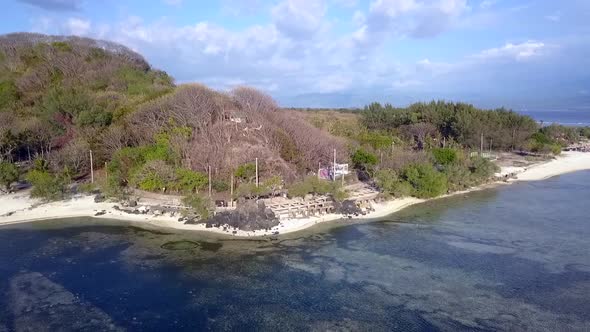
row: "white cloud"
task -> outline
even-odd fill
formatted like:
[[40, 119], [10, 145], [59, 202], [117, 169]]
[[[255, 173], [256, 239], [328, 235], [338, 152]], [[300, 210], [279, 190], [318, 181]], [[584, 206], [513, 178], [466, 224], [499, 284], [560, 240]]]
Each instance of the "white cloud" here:
[[278, 30], [286, 36], [295, 39], [309, 38], [320, 29], [324, 21], [324, 17], [327, 7], [323, 1], [313, 0], [284, 0], [272, 8], [272, 15], [273, 21]]
[[73, 35], [83, 36], [88, 34], [89, 33], [91, 28], [91, 24], [90, 21], [82, 19], [76, 18], [71, 18], [67, 20], [67, 33]]
[[317, 92], [322, 93], [331, 93], [344, 91], [348, 89], [352, 86], [353, 80], [351, 76], [340, 74], [333, 74], [331, 75], [327, 75], [319, 78], [314, 85]]
[[497, 48], [493, 48], [485, 50], [474, 56], [475, 58], [484, 59], [511, 58], [516, 60], [523, 61], [536, 56], [540, 55], [548, 47], [542, 42], [529, 41], [518, 44], [507, 43], [503, 47]]
[[[392, 36], [407, 36], [418, 38], [434, 37], [448, 29], [453, 25], [458, 17], [468, 10], [467, 0], [432, 0], [428, 1], [410, 0], [375, 0], [370, 3], [368, 12], [360, 27], [352, 34], [351, 39], [363, 48], [372, 45], [379, 45]], [[363, 16], [356, 14], [354, 18], [354, 22], [360, 22]]]
[[419, 3], [414, 0], [376, 0], [371, 3], [369, 11], [373, 14], [380, 13], [392, 18], [394, 18], [406, 13], [419, 7]]
[[[343, 0], [275, 0], [271, 3], [263, 0], [243, 0], [248, 3], [258, 5], [257, 13], [264, 12], [270, 15], [267, 22], [242, 28], [206, 21], [182, 25], [165, 17], [151, 22], [132, 16], [117, 22], [89, 21], [75, 13], [59, 17], [51, 13], [31, 23], [34, 31], [55, 34], [77, 34], [119, 42], [144, 55], [154, 67], [166, 70], [180, 82], [201, 82], [217, 89], [227, 89], [237, 85], [250, 85], [281, 96], [293, 96], [317, 93], [341, 95], [393, 95], [402, 91], [407, 96], [422, 93], [419, 98], [433, 99], [436, 92], [444, 98], [444, 91], [477, 91], [481, 85], [489, 84], [490, 89], [499, 75], [511, 75], [511, 82], [530, 75], [521, 74], [531, 68], [538, 68], [558, 57], [551, 57], [555, 43], [565, 45], [561, 41], [549, 40], [490, 44], [492, 48], [448, 60], [446, 56], [466, 50], [460, 46], [452, 52], [444, 52], [445, 59], [437, 58], [437, 52], [421, 41], [412, 41], [407, 44], [416, 45], [423, 60], [408, 59], [401, 64], [394, 54], [406, 54], [405, 50], [398, 52], [397, 46], [408, 45], [401, 39], [432, 37], [451, 29], [482, 31], [472, 26], [461, 26], [457, 24], [476, 14], [490, 14], [497, 9], [486, 11], [477, 9], [481, 1], [470, 1], [476, 8], [472, 11], [465, 0], [374, 0], [363, 8], [337, 8], [337, 13], [347, 12], [349, 22], [336, 21], [329, 7], [351, 4]], [[240, 3], [240, 0], [224, 0], [223, 4]], [[566, 54], [560, 46], [560, 55]]]

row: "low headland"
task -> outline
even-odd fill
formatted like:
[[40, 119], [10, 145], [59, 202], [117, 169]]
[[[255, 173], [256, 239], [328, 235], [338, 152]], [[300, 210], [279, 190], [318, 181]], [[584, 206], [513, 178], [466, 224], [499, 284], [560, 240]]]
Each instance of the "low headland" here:
[[533, 118], [505, 108], [483, 109], [465, 102], [445, 100], [418, 102], [404, 106], [374, 102], [359, 108], [339, 109], [297, 109], [281, 107], [268, 93], [242, 85], [229, 90], [216, 90], [197, 83], [177, 84], [172, 76], [151, 66], [144, 57], [122, 45], [86, 38], [17, 33], [0, 36], [0, 193], [0, 223], [4, 225], [36, 220], [75, 217], [108, 218], [147, 227], [161, 227], [245, 237], [290, 233], [330, 220], [382, 217], [425, 200], [455, 195], [515, 180], [535, 180], [589, 168], [590, 128], [539, 124]]
[[[140, 227], [209, 232], [238, 237], [266, 236], [276, 234], [284, 234], [300, 231], [321, 223], [342, 219], [342, 223], [350, 221], [341, 214], [332, 213], [314, 217], [281, 219], [279, 225], [267, 230], [248, 231], [227, 229], [227, 227], [213, 227], [207, 228], [206, 224], [187, 224], [178, 221], [178, 217], [166, 213], [158, 214], [133, 214], [127, 213], [116, 207], [117, 203], [109, 202], [95, 202], [95, 195], [78, 195], [68, 200], [43, 203], [36, 199], [30, 197], [28, 191], [23, 191], [19, 193], [0, 195], [0, 226], [44, 220], [80, 217], [92, 217], [102, 219], [117, 219], [123, 225], [133, 224]], [[465, 194], [499, 185], [503, 185], [523, 181], [534, 181], [543, 180], [563, 174], [584, 170], [590, 170], [590, 153], [578, 152], [564, 152], [553, 160], [537, 163], [523, 169], [503, 168], [503, 171], [514, 173], [513, 177], [507, 180], [500, 180], [466, 190], [456, 192], [438, 197], [433, 199]], [[407, 197], [371, 203], [372, 212], [354, 217], [356, 219], [374, 219], [381, 218], [413, 205], [425, 202], [432, 199], [421, 199], [413, 197]]]

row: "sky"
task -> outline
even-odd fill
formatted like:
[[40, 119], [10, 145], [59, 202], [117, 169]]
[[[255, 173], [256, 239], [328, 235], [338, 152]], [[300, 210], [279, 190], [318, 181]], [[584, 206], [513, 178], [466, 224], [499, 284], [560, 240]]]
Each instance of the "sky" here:
[[249, 85], [269, 93], [283, 106], [306, 107], [357, 107], [375, 101], [404, 106], [412, 102], [436, 100], [465, 101], [487, 109], [503, 106], [519, 110], [590, 110], [590, 0], [256, 0], [148, 0], [8, 0], [0, 14], [0, 33], [28, 31], [51, 34], [83, 36], [119, 42], [140, 53], [156, 68], [166, 71], [176, 79], [176, 83], [200, 82], [219, 90], [227, 90], [239, 85]]

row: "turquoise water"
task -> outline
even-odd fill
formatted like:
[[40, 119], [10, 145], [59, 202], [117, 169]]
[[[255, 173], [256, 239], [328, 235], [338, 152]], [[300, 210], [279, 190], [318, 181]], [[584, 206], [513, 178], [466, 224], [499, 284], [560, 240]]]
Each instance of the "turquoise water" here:
[[452, 331], [588, 331], [590, 325], [590, 172], [579, 172], [538, 182], [516, 184], [415, 206], [380, 221], [326, 225], [275, 240], [218, 240], [202, 234], [145, 231], [137, 228], [100, 225], [90, 219], [54, 221], [0, 229], [0, 330], [133, 330], [137, 331], [256, 330]]

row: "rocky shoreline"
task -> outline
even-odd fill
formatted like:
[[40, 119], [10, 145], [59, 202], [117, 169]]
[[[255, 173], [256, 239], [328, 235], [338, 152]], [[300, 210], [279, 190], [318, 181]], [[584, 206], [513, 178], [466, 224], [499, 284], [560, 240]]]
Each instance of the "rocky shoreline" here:
[[[371, 213], [362, 214], [357, 211], [341, 210], [336, 213], [315, 217], [279, 220], [265, 207], [254, 204], [234, 211], [221, 212], [208, 221], [201, 222], [188, 216], [182, 216], [177, 208], [169, 210], [160, 206], [146, 206], [134, 201], [125, 206], [107, 202], [101, 197], [80, 195], [66, 201], [43, 203], [30, 197], [26, 191], [20, 193], [0, 196], [0, 225], [7, 225], [38, 220], [59, 219], [74, 217], [92, 217], [127, 221], [139, 226], [174, 229], [179, 230], [211, 232], [227, 236], [246, 237], [276, 235], [299, 231], [319, 223], [341, 219], [346, 216], [362, 219], [381, 218], [414, 204], [426, 201], [411, 197], [373, 204]], [[541, 180], [564, 173], [590, 169], [590, 153], [567, 152], [554, 160], [533, 166], [516, 175], [516, 179], [508, 182]], [[468, 191], [480, 190], [490, 186], [478, 187]], [[453, 195], [465, 193], [460, 192]]]

